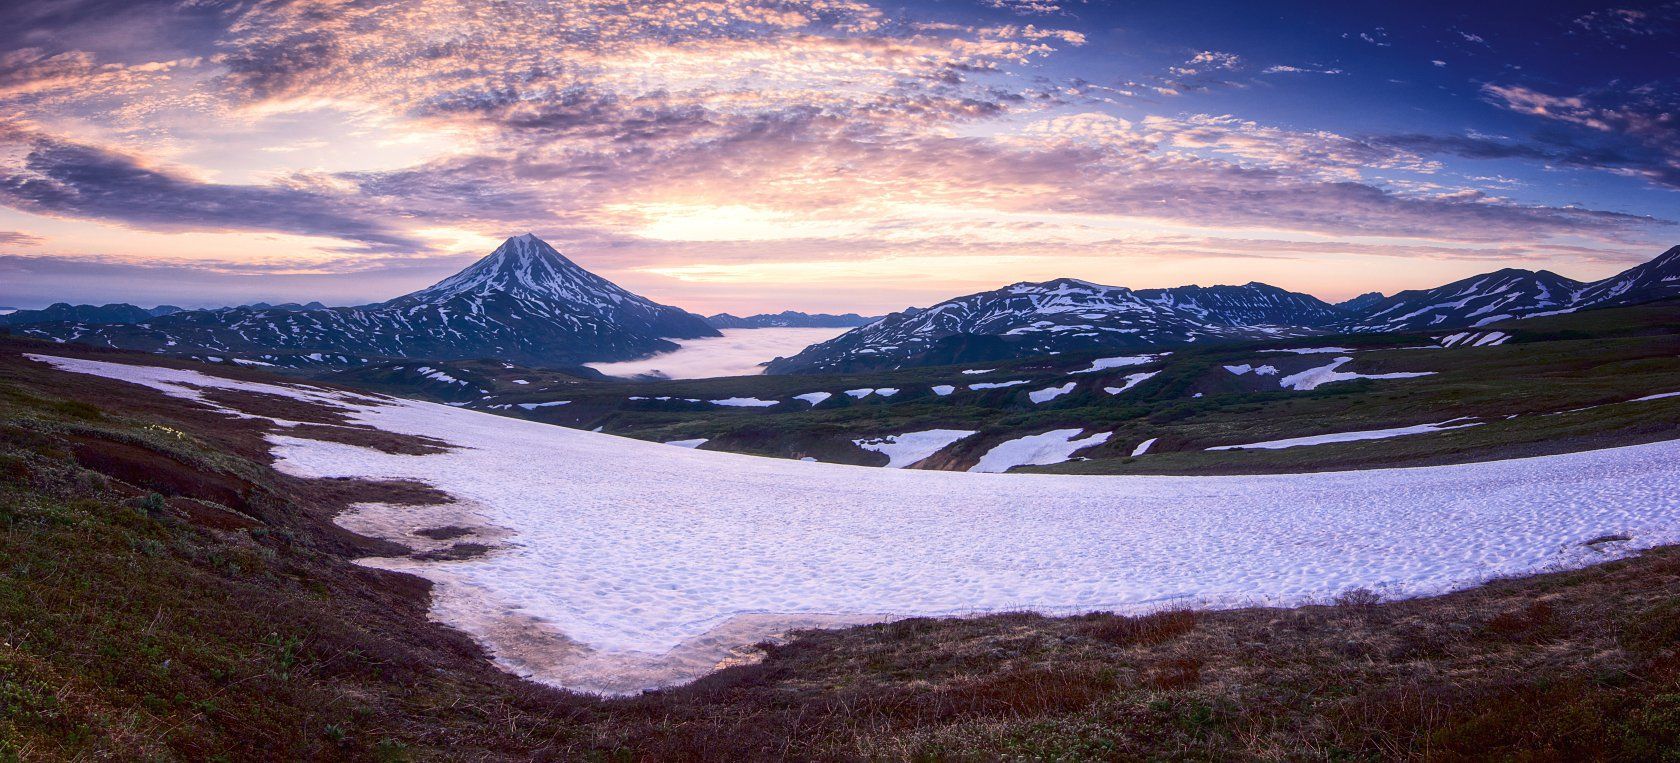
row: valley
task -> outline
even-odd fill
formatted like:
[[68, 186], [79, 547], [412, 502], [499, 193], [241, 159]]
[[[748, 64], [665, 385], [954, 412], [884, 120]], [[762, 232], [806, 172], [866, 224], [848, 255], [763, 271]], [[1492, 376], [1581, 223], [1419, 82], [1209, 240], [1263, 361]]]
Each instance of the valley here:
[[[821, 374], [639, 382], [555, 376], [493, 363], [443, 365], [469, 384], [444, 384], [390, 364], [320, 378], [505, 415], [659, 442], [705, 440], [699, 448], [879, 467], [890, 459], [854, 442], [947, 428], [977, 433], [907, 467], [971, 469], [989, 449], [1014, 438], [1067, 428], [1111, 436], [1076, 452], [1077, 459], [1030, 469], [1085, 474], [1192, 474], [1314, 470], [1451, 463], [1653, 441], [1675, 435], [1675, 399], [1636, 399], [1680, 390], [1680, 304], [1673, 301], [1496, 324], [1473, 332], [1366, 334], [1226, 343], [1139, 357], [1074, 353], [1022, 361], [906, 369], [866, 374]], [[1478, 425], [1419, 435], [1286, 450], [1210, 450], [1248, 443], [1437, 423], [1457, 419]], [[1153, 441], [1147, 454], [1131, 455], [1144, 440]]]

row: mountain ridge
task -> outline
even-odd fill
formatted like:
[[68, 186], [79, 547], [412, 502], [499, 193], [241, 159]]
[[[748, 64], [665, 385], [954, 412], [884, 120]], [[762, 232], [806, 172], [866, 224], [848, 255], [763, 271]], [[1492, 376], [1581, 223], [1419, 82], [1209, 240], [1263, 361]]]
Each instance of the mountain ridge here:
[[172, 305], [159, 305], [150, 309], [127, 303], [110, 303], [99, 305], [59, 302], [37, 310], [20, 309], [0, 316], [0, 325], [16, 326], [37, 323], [66, 322], [73, 321], [107, 323], [137, 323], [152, 318], [183, 311], [183, 308]]
[[726, 312], [707, 316], [708, 323], [720, 329], [779, 328], [839, 328], [863, 326], [878, 319], [882, 316], [867, 317], [854, 313], [834, 314], [824, 313], [808, 313], [790, 310], [774, 314], [762, 313], [741, 317]]
[[1309, 295], [1253, 281], [1241, 286], [1193, 286], [1137, 290], [1068, 278], [1023, 282], [946, 300], [926, 308], [908, 308], [769, 364], [768, 373], [845, 372], [916, 365], [984, 361], [1081, 350], [1144, 350], [1175, 347], [1205, 340], [1331, 333], [1362, 333], [1475, 328], [1516, 319], [1680, 297], [1680, 245], [1651, 260], [1597, 282], [1579, 282], [1549, 271], [1505, 268], [1429, 289], [1407, 290], [1388, 297], [1373, 291], [1335, 306]]
[[[1061, 277], [1043, 282], [1019, 282], [998, 289], [961, 296], [928, 307], [903, 310], [767, 365], [767, 373], [850, 372], [913, 365], [988, 360], [1100, 348], [1139, 350], [1188, 344], [1205, 339], [1279, 337], [1311, 332], [1300, 324], [1318, 324], [1342, 315], [1319, 299], [1255, 282], [1247, 285], [1138, 290]], [[1278, 325], [1249, 323], [1282, 319]]]

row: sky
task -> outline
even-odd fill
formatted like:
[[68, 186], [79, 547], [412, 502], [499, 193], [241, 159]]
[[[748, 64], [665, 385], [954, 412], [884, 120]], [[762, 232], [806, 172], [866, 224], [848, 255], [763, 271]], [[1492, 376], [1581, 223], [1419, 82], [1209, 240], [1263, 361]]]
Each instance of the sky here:
[[510, 236], [533, 231], [585, 267], [645, 296], [700, 312], [889, 311], [1022, 281], [1067, 277], [1138, 288], [1261, 281], [1330, 299], [1432, 286], [1501, 267], [1545, 268], [1582, 280], [1607, 277], [1680, 241], [1680, 1], [1636, 3], [1291, 2], [1109, 2], [1097, 0], [34, 0], [0, 4], [0, 306], [34, 307], [57, 301], [210, 306], [255, 301], [374, 302], [421, 288], [465, 266]]

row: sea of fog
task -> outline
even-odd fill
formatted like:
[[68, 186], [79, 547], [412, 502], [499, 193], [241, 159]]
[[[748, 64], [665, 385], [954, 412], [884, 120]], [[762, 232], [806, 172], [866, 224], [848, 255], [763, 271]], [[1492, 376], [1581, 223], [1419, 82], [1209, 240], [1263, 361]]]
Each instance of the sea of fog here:
[[762, 328], [758, 329], [723, 329], [721, 337], [673, 341], [680, 345], [680, 349], [640, 360], [608, 363], [593, 363], [589, 366], [609, 375], [626, 377], [653, 376], [675, 379], [688, 379], [761, 374], [763, 370], [761, 364], [780, 356], [792, 356], [810, 345], [831, 339], [848, 330], [844, 328]]

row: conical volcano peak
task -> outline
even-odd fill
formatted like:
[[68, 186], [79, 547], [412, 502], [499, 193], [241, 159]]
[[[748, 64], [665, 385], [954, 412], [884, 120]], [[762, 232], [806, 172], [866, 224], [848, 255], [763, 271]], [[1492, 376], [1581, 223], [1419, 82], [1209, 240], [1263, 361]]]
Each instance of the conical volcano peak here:
[[500, 267], [511, 261], [547, 260], [566, 268], [579, 268], [549, 243], [529, 232], [506, 239], [499, 247], [467, 270], [482, 266]]
[[530, 233], [508, 238], [488, 255], [454, 275], [428, 288], [394, 300], [406, 304], [439, 302], [467, 295], [482, 297], [504, 294], [520, 299], [562, 302], [575, 305], [604, 306], [647, 301], [578, 266], [545, 241]]

